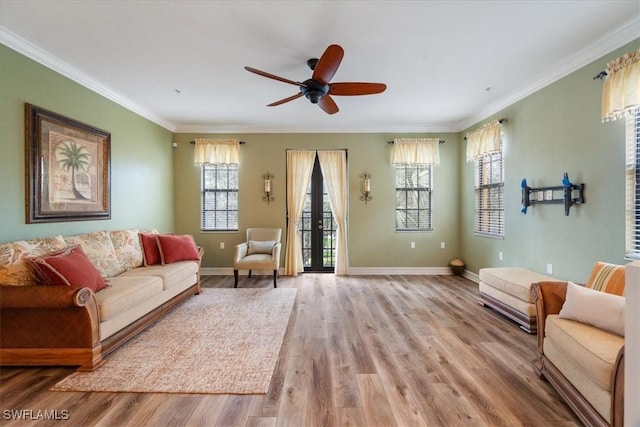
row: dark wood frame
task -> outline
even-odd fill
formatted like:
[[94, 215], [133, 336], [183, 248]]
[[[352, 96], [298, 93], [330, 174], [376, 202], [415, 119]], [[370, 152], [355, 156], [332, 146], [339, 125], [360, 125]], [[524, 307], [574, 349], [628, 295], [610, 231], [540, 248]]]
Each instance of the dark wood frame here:
[[[25, 175], [26, 223], [32, 223], [111, 219], [110, 188], [110, 133], [92, 126], [33, 105], [25, 103], [25, 148], [26, 154]], [[87, 168], [73, 168], [71, 182], [73, 190], [72, 194], [80, 194], [74, 198], [57, 199], [51, 190], [55, 185], [55, 170], [63, 177], [71, 169], [56, 165], [62, 161], [51, 162], [57, 154], [58, 148], [69, 143], [83, 151], [83, 158]], [[83, 172], [85, 188], [84, 194], [76, 189], [76, 170]], [[57, 190], [62, 195], [62, 189]]]

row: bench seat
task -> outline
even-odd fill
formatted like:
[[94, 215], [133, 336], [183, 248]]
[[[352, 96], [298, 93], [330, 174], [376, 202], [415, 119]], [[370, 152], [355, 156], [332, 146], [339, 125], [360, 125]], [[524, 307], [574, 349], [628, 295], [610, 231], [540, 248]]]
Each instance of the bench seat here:
[[546, 281], [560, 281], [538, 273], [520, 267], [505, 267], [503, 268], [484, 268], [479, 270], [479, 281], [480, 303], [497, 311], [519, 324], [522, 329], [531, 334], [536, 334], [537, 329], [535, 304], [531, 294], [531, 284]]

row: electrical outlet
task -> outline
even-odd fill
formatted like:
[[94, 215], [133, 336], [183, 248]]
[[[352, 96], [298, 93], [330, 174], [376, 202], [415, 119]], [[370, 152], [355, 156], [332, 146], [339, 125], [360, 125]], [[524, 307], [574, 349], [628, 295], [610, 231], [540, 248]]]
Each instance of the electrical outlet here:
[[411, 242], [410, 245], [411, 249], [415, 249], [416, 245], [415, 242]]
[[547, 274], [551, 274], [552, 276], [553, 272], [553, 264], [549, 263], [547, 263], [546, 268], [546, 270]]
[[443, 249], [445, 249], [446, 246], [444, 241], [443, 240], [440, 244], [440, 248]]
[[499, 251], [498, 256], [500, 261], [503, 261], [503, 252], [501, 251]]
[[220, 242], [219, 247], [221, 250], [225, 249], [225, 244], [224, 242]]

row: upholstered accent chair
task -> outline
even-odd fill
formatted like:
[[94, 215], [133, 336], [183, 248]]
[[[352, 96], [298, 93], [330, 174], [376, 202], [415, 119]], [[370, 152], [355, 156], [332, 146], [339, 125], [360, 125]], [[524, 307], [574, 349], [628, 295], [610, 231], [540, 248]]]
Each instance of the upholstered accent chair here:
[[535, 372], [542, 378], [547, 380], [586, 426], [603, 427], [623, 427], [624, 423], [624, 373], [625, 357], [624, 312], [625, 266], [597, 262], [593, 268], [588, 282], [583, 286], [568, 282], [557, 282], [544, 281], [533, 284], [531, 290], [536, 304], [538, 343], [538, 357], [534, 364]]
[[282, 230], [278, 228], [248, 228], [246, 231], [246, 242], [236, 245], [235, 249], [233, 266], [234, 272], [234, 287], [238, 287], [238, 282], [239, 270], [249, 270], [248, 276], [251, 277], [252, 270], [269, 270], [273, 271], [273, 279], [274, 287], [277, 287], [277, 282], [280, 260]]

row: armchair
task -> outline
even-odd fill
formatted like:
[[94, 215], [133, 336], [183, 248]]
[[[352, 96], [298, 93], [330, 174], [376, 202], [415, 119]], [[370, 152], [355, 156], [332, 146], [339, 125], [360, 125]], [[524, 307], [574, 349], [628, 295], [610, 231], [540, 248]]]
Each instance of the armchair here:
[[234, 289], [238, 284], [238, 280], [239, 270], [249, 270], [248, 276], [251, 277], [252, 270], [272, 270], [274, 287], [277, 287], [277, 282], [280, 260], [282, 230], [274, 228], [248, 228], [246, 231], [246, 242], [236, 245], [235, 249], [233, 266], [234, 272]]
[[[624, 426], [624, 384], [625, 338], [607, 329], [611, 318], [616, 319], [605, 299], [581, 296], [576, 290], [585, 288], [572, 283], [545, 281], [533, 284], [531, 291], [536, 305], [538, 349], [534, 369], [538, 376], [548, 381], [586, 426]], [[593, 293], [624, 295], [625, 267], [597, 262], [585, 287]], [[571, 312], [561, 313], [568, 304], [570, 296], [572, 301]], [[571, 295], [571, 285], [575, 289]]]

